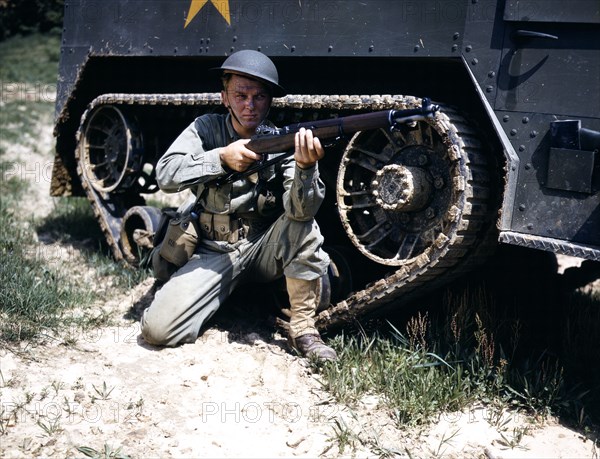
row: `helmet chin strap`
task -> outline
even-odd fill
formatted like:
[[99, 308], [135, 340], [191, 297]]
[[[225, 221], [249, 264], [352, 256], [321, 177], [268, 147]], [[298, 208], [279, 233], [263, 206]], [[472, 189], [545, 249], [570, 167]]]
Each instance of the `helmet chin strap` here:
[[[236, 115], [232, 109], [228, 100], [228, 96], [226, 95], [226, 96], [223, 100], [223, 102], [226, 108], [232, 117], [236, 120], [241, 127], [242, 125], [242, 124], [239, 119]], [[224, 93], [227, 94], [226, 92]]]

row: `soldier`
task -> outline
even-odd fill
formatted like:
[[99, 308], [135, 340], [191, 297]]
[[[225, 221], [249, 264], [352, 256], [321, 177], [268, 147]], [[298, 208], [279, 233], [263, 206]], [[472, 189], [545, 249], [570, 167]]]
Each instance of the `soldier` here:
[[223, 85], [220, 97], [229, 114], [206, 114], [199, 117], [180, 134], [157, 164], [157, 178], [160, 188], [169, 194], [190, 188], [200, 210], [199, 221], [200, 235], [198, 244], [189, 261], [179, 268], [165, 262], [156, 249], [153, 254], [153, 268], [157, 278], [168, 281], [158, 290], [152, 303], [144, 312], [141, 320], [142, 336], [150, 344], [171, 346], [196, 340], [203, 326], [235, 289], [247, 282], [269, 282], [285, 276], [290, 303], [289, 342], [300, 354], [324, 360], [336, 360], [336, 352], [323, 343], [314, 323], [320, 278], [326, 274], [330, 259], [322, 249], [323, 238], [314, 217], [324, 197], [324, 186], [319, 178], [318, 161], [325, 154], [322, 145], [309, 129], [296, 134], [294, 156], [231, 184], [215, 186], [207, 182], [232, 171], [244, 171], [262, 157], [244, 146], [261, 124], [273, 125], [266, 119], [273, 97], [285, 96], [285, 90], [279, 85], [277, 69], [268, 57], [257, 51], [245, 50], [234, 53], [220, 67]]

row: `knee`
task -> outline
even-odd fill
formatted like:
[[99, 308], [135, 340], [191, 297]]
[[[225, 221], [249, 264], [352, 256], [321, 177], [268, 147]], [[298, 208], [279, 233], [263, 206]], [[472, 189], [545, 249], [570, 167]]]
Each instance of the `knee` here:
[[141, 335], [144, 340], [149, 344], [157, 346], [176, 346], [185, 342], [193, 342], [196, 337], [188, 336], [190, 334], [183, 331], [178, 331], [176, 324], [173, 322], [171, 317], [165, 315], [161, 309], [151, 306], [144, 311], [140, 323]]
[[149, 344], [159, 346], [163, 346], [172, 345], [169, 330], [159, 321], [153, 320], [147, 308], [143, 314], [140, 324], [142, 338]]

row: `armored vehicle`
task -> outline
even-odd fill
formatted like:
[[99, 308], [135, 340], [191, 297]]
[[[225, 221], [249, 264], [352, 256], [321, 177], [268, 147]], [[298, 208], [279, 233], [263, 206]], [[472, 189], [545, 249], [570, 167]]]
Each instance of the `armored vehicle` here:
[[501, 243], [580, 257], [596, 263], [600, 258], [600, 5], [597, 0], [368, 0], [118, 0], [112, 1], [66, 0], [56, 107], [56, 154], [50, 191], [54, 196], [86, 195], [116, 259], [136, 264], [155, 229], [161, 210], [145, 202], [157, 191], [154, 164], [178, 134], [199, 114], [221, 110], [218, 80], [208, 72], [236, 50], [255, 49], [271, 57], [279, 69], [279, 80], [290, 94], [275, 100], [269, 118], [278, 126], [380, 110], [418, 107], [428, 97], [441, 107], [434, 118], [385, 129], [361, 131], [330, 146], [319, 170], [327, 187], [327, 199], [317, 217], [332, 258], [329, 306], [319, 314], [318, 325], [325, 328], [402, 303], [467, 272]]

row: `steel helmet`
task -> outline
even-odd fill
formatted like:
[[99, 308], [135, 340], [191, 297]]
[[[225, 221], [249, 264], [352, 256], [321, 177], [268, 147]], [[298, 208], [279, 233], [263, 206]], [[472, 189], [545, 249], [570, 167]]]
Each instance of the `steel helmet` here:
[[272, 87], [274, 97], [281, 97], [286, 95], [285, 89], [279, 85], [278, 74], [276, 67], [269, 57], [260, 52], [252, 50], [241, 50], [230, 55], [217, 70], [221, 70], [224, 73], [230, 72], [248, 75], [264, 81]]

